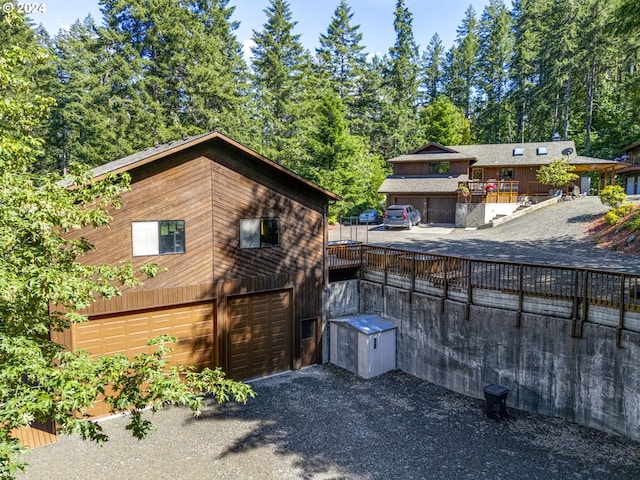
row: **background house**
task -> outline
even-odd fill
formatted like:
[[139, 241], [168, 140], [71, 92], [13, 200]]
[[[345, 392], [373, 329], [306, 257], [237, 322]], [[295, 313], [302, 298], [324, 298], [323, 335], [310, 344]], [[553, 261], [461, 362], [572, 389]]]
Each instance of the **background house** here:
[[640, 194], [640, 141], [621, 149], [621, 155], [618, 159], [622, 164], [625, 167], [619, 171], [619, 174], [622, 179], [623, 187], [627, 195], [631, 195]]
[[588, 173], [593, 172], [598, 176], [597, 185], [613, 183], [616, 169], [622, 168], [618, 162], [578, 156], [573, 141], [553, 141], [538, 143], [444, 146], [431, 142], [407, 154], [387, 160], [393, 165], [393, 174], [387, 177], [378, 191], [386, 195], [386, 204], [410, 204], [420, 210], [424, 223], [456, 223], [456, 204], [459, 200], [457, 190], [461, 183], [475, 185], [477, 195], [472, 196], [473, 200], [486, 201], [485, 191], [486, 183], [496, 185], [495, 201], [517, 202], [529, 197], [549, 194], [549, 186], [540, 184], [535, 177], [539, 168], [559, 158], [566, 158], [575, 168], [574, 172], [583, 177], [578, 186], [585, 192], [589, 189]]
[[200, 367], [221, 366], [232, 379], [245, 380], [320, 362], [322, 291], [325, 280], [325, 250], [327, 231], [327, 204], [338, 197], [219, 133], [214, 132], [148, 149], [96, 168], [96, 181], [108, 173], [128, 172], [131, 177], [131, 190], [122, 195], [123, 207], [112, 212], [113, 218], [110, 229], [86, 230], [79, 232], [97, 247], [82, 261], [97, 264], [131, 261], [137, 266], [153, 262], [167, 270], [138, 288], [125, 290], [121, 296], [111, 300], [99, 300], [86, 311], [90, 320], [55, 336], [58, 342], [96, 354], [126, 353], [134, 355], [147, 349], [146, 340], [164, 334], [175, 335], [179, 340], [170, 360]]

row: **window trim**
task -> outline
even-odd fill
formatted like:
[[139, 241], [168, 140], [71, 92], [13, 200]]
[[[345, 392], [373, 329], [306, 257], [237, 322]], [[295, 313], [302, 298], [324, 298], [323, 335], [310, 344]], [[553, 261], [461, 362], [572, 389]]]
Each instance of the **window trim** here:
[[[187, 254], [186, 243], [186, 222], [182, 219], [166, 220], [131, 221], [131, 231], [132, 253], [133, 257], [149, 256], [172, 255]], [[171, 223], [177, 223], [182, 222], [182, 248], [178, 251], [175, 250], [175, 236], [174, 239], [174, 251], [163, 250], [163, 246], [162, 237], [168, 235], [162, 235], [162, 231], [164, 227], [169, 228]]]
[[[515, 177], [515, 168], [511, 167], [503, 167], [505, 168], [500, 168], [498, 173], [498, 177], [500, 181], [514, 181]], [[510, 175], [504, 175], [505, 172], [510, 172]]]
[[[250, 249], [270, 248], [279, 247], [281, 244], [281, 232], [280, 217], [264, 217], [240, 219], [239, 226], [239, 248], [243, 250]], [[270, 237], [273, 241], [273, 233], [268, 232], [264, 232], [265, 226], [269, 224], [273, 225], [274, 223], [277, 225], [275, 234], [276, 244], [268, 240]]]

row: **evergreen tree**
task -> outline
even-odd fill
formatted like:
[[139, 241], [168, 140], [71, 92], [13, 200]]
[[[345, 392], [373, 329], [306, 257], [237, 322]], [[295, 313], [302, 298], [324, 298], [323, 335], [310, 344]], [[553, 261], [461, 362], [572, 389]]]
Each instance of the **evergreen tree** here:
[[475, 10], [471, 4], [467, 9], [461, 25], [457, 30], [457, 35], [454, 47], [448, 52], [445, 70], [446, 87], [446, 94], [451, 98], [455, 105], [461, 108], [469, 120], [474, 114], [475, 109], [474, 100], [474, 91], [477, 81], [477, 68], [476, 64], [479, 48], [479, 26]]
[[249, 113], [253, 111], [251, 103], [248, 69], [242, 53], [242, 47], [235, 34], [240, 23], [231, 19], [236, 7], [228, 7], [229, 0], [194, 0], [189, 2], [189, 8], [195, 15], [198, 29], [189, 48], [189, 58], [186, 71], [187, 75], [186, 94], [188, 105], [184, 113], [184, 122], [195, 127], [199, 130], [218, 130], [247, 145], [253, 142], [257, 133], [251, 127], [252, 122]]
[[413, 18], [405, 4], [404, 0], [397, 0], [394, 16], [394, 29], [396, 33], [396, 40], [394, 46], [390, 48], [388, 65], [385, 75], [385, 83], [389, 91], [389, 100], [383, 120], [387, 136], [393, 143], [393, 147], [384, 152], [386, 158], [407, 151], [418, 143], [417, 120], [419, 73], [419, 57], [418, 48], [414, 38], [412, 24]]
[[347, 115], [350, 114], [351, 107], [355, 101], [366, 60], [361, 43], [362, 35], [359, 31], [360, 25], [351, 25], [353, 13], [345, 0], [341, 1], [334, 13], [326, 34], [321, 34], [319, 39], [320, 47], [316, 49], [316, 58], [321, 71], [327, 73], [330, 82], [347, 108]]
[[522, 142], [547, 139], [549, 135], [550, 123], [543, 115], [537, 115], [538, 108], [534, 95], [539, 71], [540, 37], [541, 33], [537, 23], [540, 19], [535, 10], [541, 6], [542, 2], [532, 2], [528, 0], [515, 0], [512, 13], [514, 28], [514, 49], [511, 67], [511, 75], [512, 87], [510, 100], [515, 110], [517, 133], [516, 138]]
[[310, 153], [312, 159], [300, 170], [303, 175], [322, 186], [342, 196], [343, 201], [330, 207], [330, 216], [332, 221], [336, 221], [340, 215], [352, 214], [361, 209], [373, 206], [377, 209], [383, 198], [376, 192], [385, 177], [382, 157], [368, 153], [366, 142], [361, 138], [350, 134], [345, 116], [345, 108], [337, 93], [332, 90], [326, 90], [326, 94], [317, 100], [314, 128], [309, 131], [306, 147]]
[[421, 82], [422, 92], [422, 104], [429, 104], [437, 98], [444, 90], [444, 47], [442, 41], [436, 32], [431, 39], [429, 44], [422, 57], [422, 78]]
[[491, 0], [484, 10], [480, 22], [480, 43], [478, 60], [480, 100], [476, 136], [481, 143], [502, 143], [514, 141], [516, 132], [508, 100], [509, 86], [509, 69], [513, 46], [511, 23], [511, 18], [502, 0]]
[[367, 138], [371, 151], [383, 156], [390, 151], [394, 141], [387, 136], [387, 129], [383, 121], [383, 117], [389, 103], [389, 90], [385, 85], [386, 60], [375, 55], [365, 66], [352, 110], [350, 128], [355, 135]]
[[300, 150], [299, 144], [301, 140], [298, 130], [305, 93], [305, 78], [310, 72], [310, 59], [300, 43], [300, 35], [292, 33], [296, 23], [292, 21], [292, 16], [289, 5], [285, 0], [271, 0], [269, 6], [265, 11], [268, 18], [261, 32], [254, 31], [253, 39], [256, 45], [252, 49], [252, 56], [253, 81], [259, 120], [262, 124], [261, 132], [262, 144], [260, 150], [265, 156], [286, 166], [291, 159], [292, 153]]

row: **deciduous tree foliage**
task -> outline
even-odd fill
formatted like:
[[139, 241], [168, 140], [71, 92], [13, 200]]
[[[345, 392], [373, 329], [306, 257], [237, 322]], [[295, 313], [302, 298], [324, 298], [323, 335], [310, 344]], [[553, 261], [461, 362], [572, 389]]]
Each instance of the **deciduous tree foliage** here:
[[[131, 433], [141, 439], [153, 428], [140, 411], [148, 405], [157, 410], [171, 403], [187, 405], [197, 414], [206, 395], [210, 393], [220, 400], [246, 401], [253, 393], [249, 386], [227, 379], [220, 370], [206, 370], [198, 374], [183, 367], [169, 365], [163, 358], [173, 338], [161, 338], [154, 342], [153, 352], [130, 359], [123, 355], [90, 357], [86, 353], [69, 351], [51, 340], [49, 334], [84, 320], [79, 312], [97, 297], [109, 298], [118, 295], [120, 286], [137, 286], [144, 276], [157, 274], [155, 265], [148, 265], [137, 273], [130, 264], [87, 266], [79, 261], [92, 247], [85, 239], [69, 240], [65, 233], [84, 228], [107, 228], [110, 219], [108, 211], [119, 206], [119, 194], [128, 188], [127, 179], [111, 177], [92, 184], [86, 168], [74, 169], [65, 184], [59, 175], [33, 173], [34, 163], [42, 148], [42, 142], [34, 133], [53, 105], [53, 99], [40, 95], [34, 80], [21, 74], [48, 60], [45, 54], [32, 45], [26, 47], [15, 44], [0, 44], [0, 154], [0, 284], [0, 478], [13, 478], [18, 469], [23, 469], [22, 448], [11, 431], [35, 422], [54, 421], [63, 432], [80, 434], [84, 438], [102, 442], [106, 440], [99, 424], [90, 421], [84, 414], [100, 396], [114, 410], [131, 412]], [[6, 15], [2, 22], [20, 22], [20, 17]]]
[[546, 185], [550, 185], [554, 187], [559, 187], [564, 186], [578, 179], [579, 175], [572, 173], [575, 168], [565, 157], [553, 160], [549, 165], [541, 166], [536, 173], [536, 177], [539, 182]]
[[421, 123], [423, 130], [422, 134], [425, 140], [429, 142], [436, 142], [442, 145], [462, 145], [469, 144], [471, 140], [470, 122], [465, 117], [461, 110], [457, 107], [446, 97], [440, 96], [429, 105], [421, 111]]

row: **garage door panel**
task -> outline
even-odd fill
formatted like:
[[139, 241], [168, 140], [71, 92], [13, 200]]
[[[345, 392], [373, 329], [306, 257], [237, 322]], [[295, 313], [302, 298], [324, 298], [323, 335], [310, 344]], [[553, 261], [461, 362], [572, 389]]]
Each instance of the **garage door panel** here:
[[[146, 345], [149, 340], [160, 335], [170, 335], [178, 338], [178, 343], [170, 345], [174, 350], [165, 356], [168, 361], [194, 367], [200, 369], [213, 366], [215, 310], [212, 302], [165, 308], [160, 311], [152, 311], [138, 312], [94, 319], [81, 324], [75, 324], [72, 328], [73, 347], [87, 351], [94, 355], [107, 355], [125, 353], [131, 358], [142, 353], [151, 353], [156, 347]], [[109, 409], [100, 401], [89, 414], [96, 416], [109, 415]]]
[[[292, 365], [292, 358], [293, 318], [291, 296], [290, 291], [279, 291], [234, 297], [228, 300], [229, 333], [227, 345], [229, 349], [227, 371], [230, 377], [239, 380], [246, 380], [290, 369]], [[239, 330], [248, 330], [249, 334], [242, 337], [237, 336]]]
[[[147, 346], [148, 340], [161, 335], [173, 335], [180, 341], [172, 346], [175, 352], [190, 349], [195, 345], [199, 346], [199, 350], [193, 351], [195, 359], [205, 349], [211, 350], [213, 343], [214, 322], [213, 317], [213, 305], [209, 302], [205, 304], [199, 304], [165, 309], [161, 312], [141, 312], [97, 319], [73, 326], [74, 348], [85, 350], [95, 355], [105, 354], [125, 353], [132, 357], [141, 352], [149, 352], [156, 348]], [[172, 352], [166, 358], [172, 361]]]

